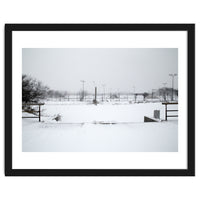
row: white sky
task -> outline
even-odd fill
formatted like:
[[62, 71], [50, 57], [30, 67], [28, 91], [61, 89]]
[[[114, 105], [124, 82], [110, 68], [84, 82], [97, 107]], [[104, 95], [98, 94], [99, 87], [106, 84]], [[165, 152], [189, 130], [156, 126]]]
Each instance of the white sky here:
[[[97, 86], [99, 91], [103, 89], [102, 85], [105, 84], [106, 92], [115, 91], [133, 92], [133, 85], [136, 92], [149, 92], [153, 89], [157, 89], [163, 87], [163, 83], [167, 83], [167, 87], [171, 87], [172, 83], [172, 78], [168, 75], [171, 73], [178, 73], [178, 48], [67, 48], [24, 48], [22, 51], [23, 74], [27, 74], [41, 81], [52, 89], [63, 90], [71, 92], [76, 92], [82, 89], [82, 84], [80, 80], [85, 80], [85, 90], [92, 92], [94, 87], [94, 81]], [[178, 88], [178, 77], [176, 76], [174, 80], [174, 88]]]

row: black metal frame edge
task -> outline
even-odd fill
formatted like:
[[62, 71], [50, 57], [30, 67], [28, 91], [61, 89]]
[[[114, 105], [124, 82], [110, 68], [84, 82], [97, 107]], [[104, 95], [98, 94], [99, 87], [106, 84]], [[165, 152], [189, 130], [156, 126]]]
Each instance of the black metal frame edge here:
[[177, 169], [173, 170], [151, 169], [104, 169], [13, 169], [7, 174], [5, 175], [10, 176], [192, 176], [192, 174], [187, 170], [182, 170]]
[[[5, 24], [5, 175], [8, 176], [194, 176], [195, 174], [195, 24]], [[143, 31], [188, 31], [188, 49], [187, 47], [188, 55], [188, 86], [188, 117], [188, 141], [188, 169], [12, 169], [12, 31], [134, 31], [132, 30]]]
[[5, 175], [11, 175], [12, 173], [12, 29], [10, 28], [11, 27], [6, 25], [5, 28]]
[[121, 31], [131, 31], [135, 30], [142, 31], [164, 31], [162, 30], [168, 31], [175, 30], [179, 30], [181, 31], [190, 29], [195, 24], [4, 24], [14, 31], [71, 31]]
[[187, 62], [188, 68], [188, 86], [187, 84], [188, 94], [187, 96], [188, 100], [187, 110], [188, 114], [188, 131], [187, 129], [188, 135], [188, 152], [187, 150], [188, 158], [188, 172], [189, 170], [194, 177], [195, 173], [195, 25], [188, 27], [188, 46], [187, 50], [188, 58], [188, 64]]

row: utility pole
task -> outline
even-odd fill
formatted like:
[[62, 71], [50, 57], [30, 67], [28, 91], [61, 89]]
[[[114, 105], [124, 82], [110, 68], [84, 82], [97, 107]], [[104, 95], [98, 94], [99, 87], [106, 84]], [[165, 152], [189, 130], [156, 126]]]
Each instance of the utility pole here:
[[81, 80], [83, 89], [83, 101], [85, 96], [84, 91], [84, 87], [85, 81], [83, 80]]
[[174, 83], [174, 77], [178, 75], [176, 74], [170, 74], [168, 75], [172, 77], [172, 90], [171, 101], [173, 101], [173, 97]]
[[105, 86], [107, 85], [103, 84], [102, 86], [103, 88], [103, 92], [102, 101], [104, 101], [105, 97]]
[[136, 103], [136, 99], [135, 90], [135, 86], [133, 86], [133, 96], [135, 97], [135, 101]]

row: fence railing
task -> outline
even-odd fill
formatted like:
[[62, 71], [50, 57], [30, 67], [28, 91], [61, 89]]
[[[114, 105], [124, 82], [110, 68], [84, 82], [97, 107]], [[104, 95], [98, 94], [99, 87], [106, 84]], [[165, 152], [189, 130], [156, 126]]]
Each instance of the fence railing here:
[[177, 105], [178, 103], [179, 102], [174, 102], [168, 103], [170, 102], [166, 102], [161, 104], [165, 105], [165, 119], [167, 122], [167, 118], [170, 117], [178, 117], [178, 114], [174, 115], [168, 115], [168, 112], [178, 112], [178, 109], [176, 110], [177, 109], [173, 110], [175, 109], [171, 110], [173, 109], [168, 110], [168, 105]]
[[[36, 112], [39, 114], [35, 116], [22, 116], [22, 118], [39, 118], [39, 123], [41, 120], [41, 106], [45, 104], [43, 103], [23, 103], [22, 106], [38, 106], [38, 111], [34, 111], [34, 112], [30, 114], [34, 114]], [[29, 113], [31, 112], [25, 111], [23, 111]]]

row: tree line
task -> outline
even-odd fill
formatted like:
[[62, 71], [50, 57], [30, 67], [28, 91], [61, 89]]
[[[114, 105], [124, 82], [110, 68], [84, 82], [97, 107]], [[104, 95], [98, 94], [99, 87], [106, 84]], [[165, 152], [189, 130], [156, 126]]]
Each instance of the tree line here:
[[41, 82], [36, 79], [31, 77], [31, 76], [24, 74], [22, 76], [22, 102], [27, 103], [37, 103], [41, 101], [46, 98], [61, 98], [66, 96], [68, 92], [64, 91], [53, 90], [46, 86]]
[[[37, 80], [37, 79], [31, 77], [31, 76], [24, 74], [22, 76], [22, 102], [25, 103], [36, 103], [40, 102], [44, 99], [49, 98], [54, 98], [59, 99], [64, 98], [67, 96], [69, 96], [69, 93], [65, 91], [52, 90], [47, 86], [45, 86], [42, 82]], [[164, 87], [166, 88], [162, 88], [158, 89], [151, 93], [143, 93], [144, 100], [149, 97], [150, 98], [161, 97], [165, 100], [171, 96], [178, 96], [178, 90], [174, 89], [172, 92], [172, 88], [170, 88]], [[89, 93], [86, 91], [80, 91], [79, 93], [80, 97], [80, 101], [83, 101], [85, 96], [87, 96]], [[112, 98], [120, 98], [120, 96], [117, 96], [119, 95], [114, 93], [109, 97]]]

